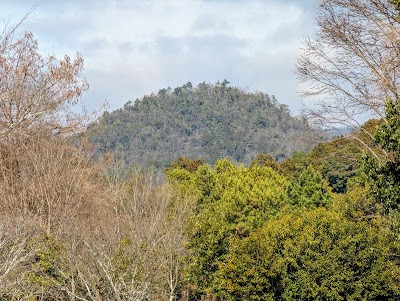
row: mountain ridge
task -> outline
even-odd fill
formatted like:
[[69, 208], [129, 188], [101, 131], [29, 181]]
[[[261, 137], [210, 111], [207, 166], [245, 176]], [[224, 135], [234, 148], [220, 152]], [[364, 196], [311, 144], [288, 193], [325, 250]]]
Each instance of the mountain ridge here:
[[296, 152], [308, 150], [316, 141], [317, 132], [308, 125], [305, 119], [292, 117], [287, 105], [281, 104], [274, 97], [262, 92], [245, 92], [239, 88], [230, 86], [228, 80], [214, 84], [202, 82], [194, 88], [190, 82], [174, 89], [167, 87], [159, 90], [157, 94], [153, 93], [133, 102], [129, 101], [123, 107], [112, 112], [105, 112], [101, 118], [88, 129], [88, 137], [99, 153], [111, 152], [126, 164], [145, 166], [165, 167], [179, 157], [200, 158], [211, 164], [220, 158], [225, 157], [237, 163], [248, 163], [260, 153], [268, 153], [278, 160], [286, 158]]

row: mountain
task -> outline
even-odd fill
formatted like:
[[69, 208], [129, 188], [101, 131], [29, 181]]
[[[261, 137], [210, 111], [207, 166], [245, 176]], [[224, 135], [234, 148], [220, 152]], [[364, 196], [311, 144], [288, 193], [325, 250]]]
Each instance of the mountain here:
[[118, 159], [130, 165], [165, 167], [179, 157], [200, 158], [211, 164], [223, 157], [235, 162], [248, 163], [260, 153], [270, 154], [277, 160], [284, 159], [298, 151], [308, 150], [315, 141], [317, 134], [304, 119], [291, 117], [287, 105], [277, 103], [275, 97], [261, 92], [250, 93], [229, 85], [227, 80], [213, 84], [201, 83], [194, 88], [190, 82], [180, 87], [160, 89], [157, 94], [152, 94], [125, 104], [123, 108], [111, 112], [105, 112], [99, 120], [88, 128], [87, 135], [99, 153], [111, 152]]

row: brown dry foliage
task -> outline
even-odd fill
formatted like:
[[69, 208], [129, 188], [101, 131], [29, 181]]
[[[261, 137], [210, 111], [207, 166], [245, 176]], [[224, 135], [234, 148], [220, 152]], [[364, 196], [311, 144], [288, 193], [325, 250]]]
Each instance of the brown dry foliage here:
[[88, 89], [88, 83], [82, 75], [84, 60], [78, 52], [73, 60], [67, 55], [61, 60], [53, 56], [43, 57], [38, 50], [38, 44], [31, 32], [26, 32], [20, 37], [16, 33], [21, 23], [12, 26], [6, 26], [0, 36], [0, 140], [13, 139], [15, 134], [29, 134], [29, 130], [34, 127], [45, 127], [56, 133], [67, 133], [76, 131], [92, 120], [103, 107], [96, 111], [90, 113], [85, 110], [81, 113], [74, 112], [71, 108], [81, 101], [82, 93]]
[[176, 300], [180, 292], [182, 258], [185, 253], [184, 242], [184, 230], [192, 205], [192, 198], [178, 194], [174, 187], [158, 181], [150, 174], [135, 173], [128, 176], [107, 159], [94, 161], [90, 146], [83, 142], [73, 146], [64, 135], [56, 135], [77, 131], [90, 117], [89, 113], [75, 114], [71, 110], [88, 86], [86, 80], [82, 76], [83, 60], [79, 53], [73, 61], [66, 55], [62, 61], [52, 57], [43, 58], [39, 53], [37, 43], [30, 32], [16, 38], [18, 24], [5, 29], [0, 35], [0, 279], [0, 300]]
[[180, 195], [172, 184], [161, 183], [152, 173], [135, 173], [128, 176], [107, 161], [92, 162], [90, 148], [83, 143], [80, 147], [73, 147], [63, 138], [44, 131], [0, 146], [0, 213], [3, 218], [0, 224], [0, 260], [5, 264], [0, 266], [0, 279], [4, 280], [0, 288], [0, 296], [29, 296], [61, 300], [176, 300], [182, 287], [182, 260], [187, 251], [184, 246], [186, 221], [190, 214], [193, 203], [191, 196]]
[[85, 220], [95, 209], [102, 198], [100, 184], [95, 182], [101, 171], [100, 167], [92, 163], [90, 153], [82, 148], [75, 148], [63, 139], [54, 136], [35, 133], [27, 137], [22, 137], [14, 143], [0, 145], [0, 197], [1, 201], [0, 206], [1, 212], [8, 214], [20, 214], [26, 217], [31, 216], [39, 221], [48, 234], [63, 231], [62, 229], [77, 222], [77, 220]]

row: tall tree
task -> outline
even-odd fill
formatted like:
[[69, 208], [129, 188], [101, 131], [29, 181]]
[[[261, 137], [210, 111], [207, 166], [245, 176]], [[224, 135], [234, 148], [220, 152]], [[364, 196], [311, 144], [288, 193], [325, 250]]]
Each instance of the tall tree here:
[[[302, 92], [303, 96], [311, 97], [315, 102], [316, 106], [311, 106], [305, 111], [313, 121], [325, 127], [343, 125], [360, 127], [360, 121], [372, 116], [378, 116], [384, 119], [384, 99], [388, 96], [397, 101], [399, 97], [400, 72], [398, 67], [400, 63], [400, 23], [399, 14], [392, 2], [385, 0], [326, 0], [319, 3], [318, 10], [318, 30], [315, 38], [309, 38], [305, 40], [303, 49], [297, 63], [297, 73], [301, 83], [308, 87]], [[364, 130], [366, 134], [372, 136], [368, 131]], [[353, 138], [360, 140], [357, 136]]]
[[383, 162], [379, 162], [370, 156], [366, 157], [363, 163], [363, 170], [368, 180], [370, 187], [370, 191], [373, 197], [377, 209], [384, 213], [388, 213], [393, 210], [398, 211], [400, 208], [400, 104], [388, 98], [386, 101], [386, 114], [387, 122], [378, 126], [375, 137], [376, 143], [389, 154], [387, 160]]
[[82, 94], [88, 87], [87, 81], [81, 74], [83, 67], [83, 59], [79, 53], [72, 59], [66, 55], [61, 61], [53, 56], [43, 57], [38, 50], [38, 45], [32, 34], [28, 32], [19, 37], [16, 32], [19, 24], [12, 26], [6, 26], [0, 34], [0, 138], [7, 138], [18, 133], [23, 134], [28, 129], [39, 124], [46, 127], [56, 133], [61, 133], [75, 128], [85, 120], [85, 116], [73, 112], [70, 108], [79, 102]]
[[323, 208], [318, 208], [310, 211], [299, 211], [291, 213], [284, 213], [271, 220], [245, 238], [232, 241], [231, 254], [217, 272], [215, 278], [221, 290], [221, 300], [331, 300], [398, 300], [400, 296], [400, 269], [395, 255], [398, 251], [387, 232], [365, 221], [347, 220], [341, 213]]
[[182, 169], [169, 173], [170, 178], [176, 178], [190, 190], [192, 183], [196, 186], [198, 194], [196, 209], [190, 221], [188, 228], [188, 246], [190, 262], [187, 267], [187, 278], [191, 285], [189, 287], [192, 300], [199, 300], [202, 296], [218, 294], [219, 288], [215, 282], [215, 276], [217, 272], [225, 263], [231, 253], [230, 243], [234, 238], [241, 239], [248, 236], [251, 232], [263, 225], [270, 217], [277, 213], [284, 199], [284, 195], [287, 184], [286, 180], [269, 167], [254, 165], [250, 167], [236, 166], [225, 159], [217, 162], [212, 170], [206, 165], [202, 165], [194, 174], [190, 174], [189, 179], [182, 177]]

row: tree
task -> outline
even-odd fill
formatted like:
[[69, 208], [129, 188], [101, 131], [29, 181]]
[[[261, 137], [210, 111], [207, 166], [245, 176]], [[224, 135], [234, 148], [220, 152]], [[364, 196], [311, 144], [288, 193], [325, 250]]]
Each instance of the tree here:
[[[297, 175], [305, 170], [309, 166], [318, 171], [325, 180], [329, 182], [332, 192], [339, 193], [346, 193], [348, 180], [356, 176], [360, 166], [360, 161], [364, 153], [358, 144], [350, 140], [346, 137], [342, 136], [327, 142], [318, 144], [309, 153], [298, 153], [290, 158], [279, 163], [279, 167], [283, 174], [290, 179], [296, 178]], [[362, 127], [364, 127], [370, 124], [373, 121], [371, 120]], [[358, 135], [356, 132], [354, 135]]]
[[232, 251], [230, 245], [231, 240], [235, 238], [241, 239], [248, 236], [251, 232], [263, 225], [269, 218], [277, 213], [282, 204], [287, 183], [285, 179], [269, 167], [265, 167], [256, 165], [246, 168], [242, 166], [238, 167], [225, 159], [217, 162], [212, 171], [208, 165], [201, 166], [196, 172], [193, 179], [200, 193], [197, 200], [197, 207], [188, 226], [188, 248], [190, 261], [187, 267], [187, 277], [190, 284], [191, 297], [198, 301], [201, 296], [218, 294], [219, 289], [215, 282], [216, 273], [229, 257]]
[[329, 193], [329, 189], [327, 183], [322, 179], [321, 175], [310, 166], [308, 166], [289, 183], [287, 191], [288, 203], [294, 206], [311, 209], [322, 206], [327, 206], [332, 198]]
[[397, 300], [400, 296], [400, 270], [396, 256], [397, 249], [386, 231], [365, 221], [357, 221], [346, 219], [341, 213], [321, 208], [308, 211], [300, 211], [283, 214], [271, 220], [244, 239], [232, 241], [232, 252], [215, 276], [224, 300]]
[[11, 144], [2, 145], [0, 150], [0, 210], [2, 214], [22, 218], [33, 217], [48, 234], [55, 233], [70, 233], [80, 219], [87, 219], [89, 215], [94, 214], [103, 190], [99, 184], [99, 178], [101, 178], [104, 159], [94, 163], [90, 160], [92, 154], [83, 143], [79, 148], [74, 147], [67, 141], [61, 137], [44, 134], [40, 131], [36, 131], [35, 135], [31, 135]]
[[82, 93], [88, 88], [88, 83], [81, 74], [83, 67], [83, 59], [79, 53], [72, 59], [66, 55], [61, 61], [52, 56], [44, 57], [38, 52], [38, 44], [31, 33], [27, 32], [21, 36], [17, 36], [16, 31], [21, 23], [13, 26], [6, 26], [0, 36], [0, 138], [4, 139], [19, 134], [24, 134], [29, 129], [38, 125], [43, 126], [56, 133], [61, 133], [72, 130], [81, 125], [88, 118], [83, 114], [78, 114], [71, 111], [71, 107], [75, 105], [80, 101]]
[[400, 104], [387, 97], [386, 103], [386, 114], [387, 122], [379, 125], [375, 135], [376, 142], [381, 148], [387, 152], [388, 156], [386, 161], [380, 162], [370, 156], [366, 156], [363, 161], [363, 171], [370, 186], [370, 192], [374, 200], [376, 207], [383, 213], [388, 213], [393, 210], [397, 212], [400, 208]]
[[281, 108], [272, 97], [262, 93], [250, 93], [228, 85], [224, 89], [221, 85], [201, 83], [196, 87], [188, 88], [188, 84], [175, 88], [174, 93], [168, 93], [163, 96], [155, 94], [127, 104], [124, 108], [104, 115], [85, 132], [99, 153], [113, 152], [116, 158], [126, 163], [144, 166], [153, 165], [158, 168], [164, 169], [180, 157], [193, 158], [204, 158], [205, 163], [214, 164], [219, 158], [227, 158], [241, 163], [248, 164], [260, 153], [267, 153], [276, 159], [287, 157], [297, 151], [308, 149], [317, 139], [317, 132], [302, 120], [291, 117], [288, 111]]
[[[297, 74], [301, 83], [308, 87], [302, 92], [302, 96], [311, 97], [315, 100], [315, 105], [306, 110], [306, 114], [316, 123], [324, 127], [336, 126], [339, 124], [349, 126], [360, 126], [360, 121], [372, 116], [378, 116], [385, 119], [384, 108], [384, 99], [388, 96], [396, 100], [400, 99], [399, 91], [400, 75], [398, 67], [400, 63], [400, 21], [397, 9], [390, 1], [382, 0], [367, 1], [363, 0], [346, 1], [342, 0], [320, 1], [317, 20], [319, 29], [314, 39], [309, 38], [305, 40], [303, 49], [297, 63]], [[363, 142], [358, 136], [352, 137]], [[364, 130], [367, 135], [372, 136], [368, 131]], [[373, 153], [372, 149], [368, 150]]]
[[250, 166], [255, 166], [253, 165], [260, 166], [265, 166], [270, 167], [275, 170], [279, 171], [279, 166], [276, 162], [274, 158], [270, 155], [261, 153], [262, 154], [258, 154], [256, 158], [251, 162]]
[[179, 157], [177, 160], [170, 164], [166, 170], [166, 172], [167, 174], [169, 170], [173, 170], [179, 168], [185, 169], [186, 170], [192, 173], [196, 171], [199, 167], [205, 164], [204, 160], [202, 159], [200, 159], [192, 160], [185, 157]]

